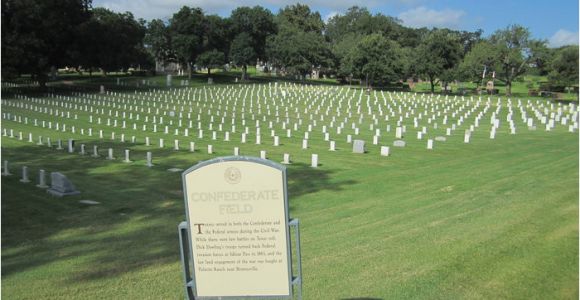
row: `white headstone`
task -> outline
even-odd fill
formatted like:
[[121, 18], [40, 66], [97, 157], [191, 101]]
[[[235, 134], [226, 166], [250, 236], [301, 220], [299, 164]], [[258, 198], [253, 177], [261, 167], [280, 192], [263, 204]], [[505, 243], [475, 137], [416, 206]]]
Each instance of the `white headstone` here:
[[152, 159], [152, 152], [147, 152], [146, 157], [147, 162], [146, 163], [147, 167], [151, 167], [153, 166]]
[[389, 156], [390, 148], [387, 146], [381, 146], [381, 156]]
[[131, 162], [130, 157], [130, 151], [129, 149], [125, 149], [125, 157], [124, 161], [125, 163], [129, 163]]
[[284, 153], [283, 158], [282, 164], [290, 164], [290, 155], [288, 153]]
[[365, 141], [361, 140], [354, 140], [353, 143], [353, 153], [364, 154], [366, 150], [365, 145]]
[[433, 141], [432, 139], [428, 139], [427, 142], [427, 149], [432, 150], [433, 148]]
[[2, 176], [8, 176], [12, 175], [9, 171], [9, 165], [7, 160], [4, 160], [4, 166], [2, 174]]
[[311, 159], [311, 167], [316, 168], [318, 167], [318, 155], [316, 154], [312, 154]]
[[22, 169], [22, 179], [21, 177], [20, 182], [25, 183], [31, 182], [30, 181], [28, 177], [28, 168], [27, 166], [23, 166]]
[[42, 168], [39, 172], [39, 182], [36, 186], [40, 188], [48, 188], [48, 185], [46, 183], [46, 177], [45, 170], [42, 170]]

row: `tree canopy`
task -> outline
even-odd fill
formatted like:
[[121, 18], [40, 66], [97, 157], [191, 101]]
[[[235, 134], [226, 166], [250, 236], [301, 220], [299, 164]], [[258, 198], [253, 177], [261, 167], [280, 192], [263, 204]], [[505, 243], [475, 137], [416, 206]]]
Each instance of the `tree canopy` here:
[[79, 71], [101, 69], [104, 73], [135, 68], [152, 68], [155, 60], [159, 62], [176, 62], [192, 75], [194, 66], [210, 69], [229, 64], [242, 68], [242, 79], [247, 79], [247, 67], [259, 60], [287, 75], [306, 75], [315, 70], [331, 76], [368, 85], [389, 85], [411, 77], [429, 80], [433, 92], [437, 83], [447, 84], [453, 80], [471, 81], [479, 85], [482, 81], [483, 70], [496, 74], [496, 79], [505, 83], [507, 94], [511, 94], [512, 81], [525, 74], [547, 75], [553, 86], [574, 85], [578, 80], [577, 64], [570, 63], [578, 60], [577, 47], [547, 48], [546, 41], [532, 38], [528, 29], [519, 25], [511, 25], [495, 32], [487, 38], [482, 38], [483, 30], [469, 31], [405, 27], [399, 19], [379, 13], [372, 14], [367, 8], [354, 6], [324, 22], [318, 12], [303, 4], [288, 5], [275, 14], [260, 6], [236, 8], [226, 17], [205, 14], [201, 8], [184, 6], [168, 20], [138, 20], [129, 12], [120, 13], [101, 8], [91, 8], [91, 0], [8, 0], [2, 2], [2, 77], [6, 79], [28, 73], [43, 84], [48, 80], [48, 71], [63, 67], [73, 67]]

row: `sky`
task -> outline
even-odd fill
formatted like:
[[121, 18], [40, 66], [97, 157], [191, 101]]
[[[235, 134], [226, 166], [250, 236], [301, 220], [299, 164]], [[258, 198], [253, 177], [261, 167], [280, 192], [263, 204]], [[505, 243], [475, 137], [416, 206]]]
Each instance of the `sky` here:
[[[553, 1], [537, 0], [520, 1], [508, 0], [370, 0], [365, 1], [355, 0], [303, 0], [299, 2], [308, 5], [314, 11], [318, 11], [325, 20], [336, 14], [344, 14], [349, 7], [357, 5], [366, 7], [374, 14], [379, 13], [399, 18], [406, 27], [444, 27], [459, 30], [474, 31], [478, 29], [483, 29], [483, 36], [487, 37], [499, 29], [503, 29], [512, 24], [518, 24], [528, 28], [533, 38], [546, 40], [551, 48], [571, 44], [579, 44], [579, 0], [557, 0]], [[240, 6], [251, 6], [260, 5], [275, 13], [286, 6], [297, 3], [297, 1], [285, 0], [122, 0], [93, 0], [93, 7], [104, 7], [117, 12], [130, 11], [137, 18], [148, 20], [157, 18], [167, 20], [184, 5], [192, 7], [201, 7], [206, 14], [217, 14], [223, 17], [229, 16], [232, 10]]]

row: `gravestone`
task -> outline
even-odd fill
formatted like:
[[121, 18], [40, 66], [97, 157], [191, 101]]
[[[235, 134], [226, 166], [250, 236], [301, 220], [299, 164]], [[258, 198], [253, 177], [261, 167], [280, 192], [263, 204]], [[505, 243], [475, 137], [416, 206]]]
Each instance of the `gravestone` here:
[[131, 163], [132, 161], [130, 159], [130, 151], [129, 149], [125, 149], [125, 159], [122, 161], [126, 163]]
[[353, 153], [355, 153], [362, 154], [366, 152], [365, 146], [365, 142], [362, 140], [354, 140], [353, 143]]
[[316, 168], [318, 167], [318, 155], [316, 154], [312, 154], [311, 159], [311, 167]]
[[80, 200], [79, 203], [89, 205], [97, 205], [101, 203], [96, 201], [90, 200]]
[[48, 188], [48, 185], [46, 183], [46, 177], [45, 170], [42, 170], [42, 168], [39, 172], [39, 182], [36, 186], [40, 188]]
[[23, 166], [22, 169], [22, 179], [21, 177], [20, 182], [25, 183], [29, 183], [30, 181], [28, 177], [28, 168], [27, 166]]
[[381, 146], [381, 156], [389, 156], [390, 152], [389, 154], [390, 150], [389, 152], [390, 148], [387, 146]]
[[2, 176], [9, 176], [13, 175], [9, 172], [9, 165], [7, 160], [4, 161], [4, 166], [2, 174]]
[[406, 146], [406, 142], [402, 140], [395, 140], [393, 144], [393, 146], [398, 147], [404, 147]]
[[436, 138], [435, 136], [435, 141], [445, 142], [446, 141], [446, 137], [442, 136], [437, 136]]
[[147, 152], [146, 157], [146, 165], [147, 167], [151, 167], [153, 166], [152, 159], [152, 152]]
[[50, 195], [61, 197], [71, 195], [75, 195], [80, 194], [80, 191], [76, 190], [76, 187], [70, 181], [66, 176], [61, 173], [57, 172], [51, 172], [51, 187], [47, 191]]
[[282, 164], [290, 164], [290, 154], [286, 153], [284, 153], [283, 158]]

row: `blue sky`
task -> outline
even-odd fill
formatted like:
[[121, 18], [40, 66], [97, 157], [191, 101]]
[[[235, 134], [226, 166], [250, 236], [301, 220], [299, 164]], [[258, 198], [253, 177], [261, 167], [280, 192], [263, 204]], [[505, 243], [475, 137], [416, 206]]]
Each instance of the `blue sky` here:
[[[325, 20], [335, 14], [342, 14], [350, 7], [355, 5], [364, 6], [374, 13], [380, 13], [396, 17], [402, 20], [405, 26], [416, 27], [445, 27], [455, 29], [473, 31], [479, 29], [484, 29], [484, 37], [492, 34], [495, 30], [504, 28], [511, 24], [519, 24], [530, 29], [533, 37], [547, 40], [550, 46], [555, 47], [567, 44], [578, 44], [579, 5], [577, 0], [564, 0], [548, 1], [532, 0], [528, 1], [494, 0], [481, 0], [477, 1], [465, 0], [371, 0], [364, 1], [356, 0], [304, 0], [299, 3], [308, 4], [312, 10], [318, 11]], [[127, 0], [93, 0], [93, 7], [105, 7], [118, 12], [131, 11], [136, 17], [150, 20], [154, 18], [167, 19], [181, 7], [185, 5], [195, 7], [201, 7], [206, 13], [228, 16], [234, 7], [260, 5], [269, 9], [275, 13], [285, 6], [297, 2], [289, 0]]]

